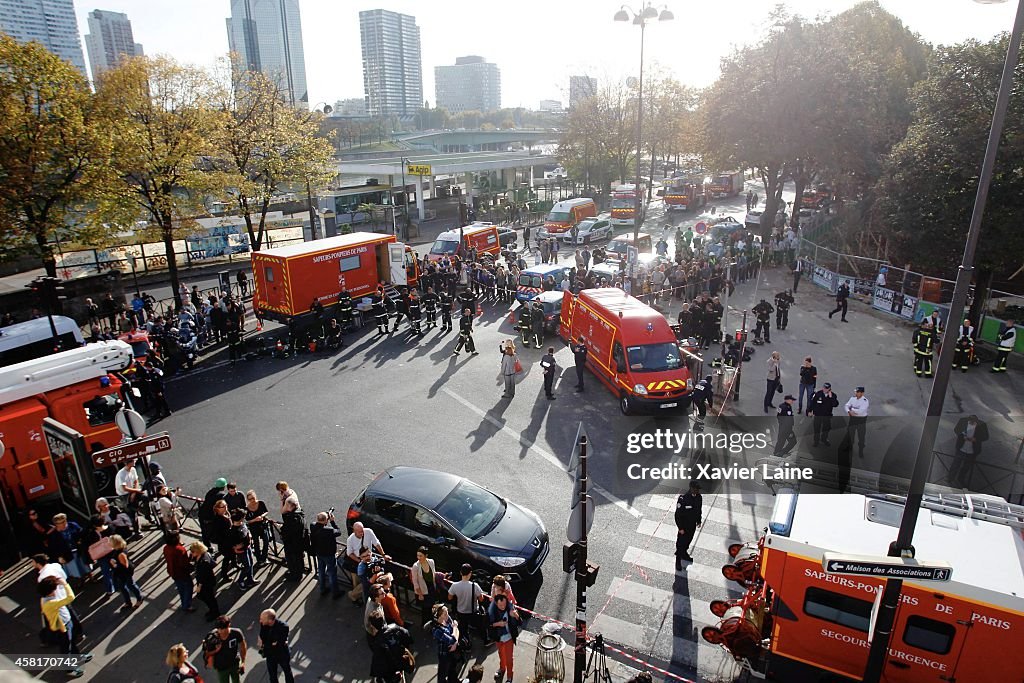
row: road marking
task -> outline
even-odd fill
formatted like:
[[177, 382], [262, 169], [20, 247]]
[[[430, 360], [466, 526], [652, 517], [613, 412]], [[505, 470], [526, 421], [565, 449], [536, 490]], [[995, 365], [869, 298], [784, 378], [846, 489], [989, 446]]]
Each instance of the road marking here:
[[[563, 472], [567, 473], [565, 466], [556, 456], [527, 439], [503, 422], [446, 387], [442, 387], [442, 391], [509, 436]], [[643, 518], [643, 513], [609, 492], [591, 479], [590, 487], [591, 491], [638, 519]]]
[[193, 368], [192, 370], [187, 370], [181, 374], [177, 374], [164, 380], [168, 383], [177, 380], [195, 376], [224, 366], [229, 364], [230, 360], [224, 360], [209, 364], [203, 364]]
[[[743, 593], [738, 584], [725, 579], [720, 570], [716, 570], [711, 566], [692, 563], [685, 563], [684, 568], [685, 575], [688, 581], [696, 581], [726, 593], [730, 593], [729, 597], [738, 597]], [[666, 555], [628, 545], [621, 561], [631, 565], [635, 565], [675, 576], [675, 555]]]

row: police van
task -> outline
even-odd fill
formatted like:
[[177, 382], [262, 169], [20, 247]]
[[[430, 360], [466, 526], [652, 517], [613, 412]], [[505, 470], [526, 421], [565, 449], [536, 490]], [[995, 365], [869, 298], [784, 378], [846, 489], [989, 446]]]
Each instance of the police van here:
[[516, 299], [521, 302], [530, 301], [544, 290], [544, 283], [549, 276], [553, 278], [557, 289], [562, 279], [563, 275], [569, 272], [571, 266], [554, 264], [536, 265], [521, 271], [517, 284]]

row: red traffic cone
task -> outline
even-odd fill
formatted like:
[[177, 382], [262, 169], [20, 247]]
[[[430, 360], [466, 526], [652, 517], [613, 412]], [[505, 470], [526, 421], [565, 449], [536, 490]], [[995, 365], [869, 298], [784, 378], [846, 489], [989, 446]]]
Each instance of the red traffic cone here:
[[476, 315], [477, 317], [482, 316], [482, 306], [478, 301], [476, 308]]
[[256, 332], [262, 332], [262, 323], [261, 321], [258, 317], [256, 320]]

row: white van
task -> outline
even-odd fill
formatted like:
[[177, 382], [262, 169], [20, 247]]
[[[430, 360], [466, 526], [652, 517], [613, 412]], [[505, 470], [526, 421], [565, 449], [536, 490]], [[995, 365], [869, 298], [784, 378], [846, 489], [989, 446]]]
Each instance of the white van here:
[[54, 335], [48, 317], [42, 317], [0, 328], [0, 368], [18, 363], [42, 357], [56, 352], [69, 350], [84, 345], [84, 340], [80, 328], [74, 320], [65, 316], [52, 316], [60, 349], [55, 348]]

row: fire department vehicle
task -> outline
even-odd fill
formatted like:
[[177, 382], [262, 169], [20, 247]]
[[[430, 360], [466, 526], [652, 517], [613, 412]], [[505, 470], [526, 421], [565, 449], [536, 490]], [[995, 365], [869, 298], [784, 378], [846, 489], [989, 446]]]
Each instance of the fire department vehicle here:
[[744, 180], [743, 173], [739, 171], [728, 171], [712, 176], [711, 181], [707, 188], [712, 197], [717, 198], [738, 196], [742, 192], [744, 185]]
[[114, 416], [124, 401], [130, 404], [124, 383], [114, 374], [126, 370], [133, 362], [133, 348], [122, 340], [95, 343], [0, 369], [0, 439], [5, 444], [0, 466], [0, 484], [4, 498], [15, 507], [23, 507], [32, 501], [57, 494], [58, 485], [42, 430], [43, 418], [50, 417], [80, 432], [91, 451], [111, 447], [121, 442], [122, 434], [114, 422]]
[[[729, 547], [733, 562], [722, 567], [723, 575], [747, 589], [741, 599], [712, 601], [711, 612], [720, 618], [718, 625], [705, 627], [701, 632], [706, 641], [722, 645], [757, 678], [780, 681], [860, 681], [869, 656], [871, 632], [884, 580], [872, 574], [871, 556], [884, 555], [900, 524], [906, 498], [894, 495], [806, 495], [784, 487], [777, 495], [770, 523], [760, 542]], [[888, 683], [1024, 681], [1024, 549], [1024, 508], [993, 497], [943, 494], [925, 495], [914, 535], [915, 556], [923, 567], [932, 562], [927, 578], [905, 578], [881, 678]]]
[[679, 177], [666, 181], [667, 185], [664, 191], [663, 199], [667, 211], [679, 210], [684, 211], [691, 210], [695, 211], [706, 206], [708, 199], [707, 189], [702, 179]]
[[617, 397], [622, 413], [628, 415], [641, 411], [658, 413], [683, 412], [689, 407], [688, 394], [693, 385], [687, 362], [677, 343], [675, 334], [662, 314], [633, 297], [616, 288], [584, 289], [577, 297], [565, 292], [558, 334], [568, 342], [582, 340], [588, 349], [587, 366]]
[[587, 198], [578, 198], [558, 202], [553, 205], [541, 229], [537, 231], [537, 239], [543, 239], [552, 238], [561, 239], [583, 220], [597, 216], [597, 206], [593, 199]]
[[800, 203], [802, 208], [821, 208], [830, 203], [832, 196], [831, 189], [826, 186], [818, 186], [811, 190], [806, 190], [802, 193]]
[[645, 212], [644, 201], [644, 186], [640, 186], [638, 191], [636, 184], [625, 184], [617, 187], [613, 190], [611, 201], [611, 222], [613, 226], [632, 226], [635, 222], [638, 192], [639, 193], [641, 221]]
[[395, 236], [364, 232], [358, 232], [345, 235], [255, 252], [252, 256], [253, 279], [255, 284], [253, 307], [257, 317], [283, 321], [309, 313], [313, 300], [317, 299], [325, 307], [337, 302], [341, 292], [346, 291], [355, 299], [375, 293], [380, 282], [397, 286], [414, 285], [418, 279], [418, 264], [414, 253], [407, 245], [397, 242]]
[[494, 223], [477, 222], [463, 227], [461, 231], [461, 244], [459, 229], [442, 232], [432, 245], [426, 258], [431, 261], [438, 261], [446, 255], [454, 259], [463, 257], [472, 246], [476, 248], [478, 255], [489, 255], [495, 258], [501, 249], [498, 227]]

